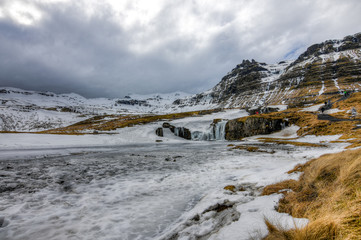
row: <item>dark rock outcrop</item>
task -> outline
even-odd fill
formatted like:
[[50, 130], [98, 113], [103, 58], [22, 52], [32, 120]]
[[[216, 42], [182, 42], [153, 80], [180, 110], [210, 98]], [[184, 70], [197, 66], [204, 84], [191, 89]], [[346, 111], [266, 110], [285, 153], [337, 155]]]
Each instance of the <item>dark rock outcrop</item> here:
[[256, 108], [246, 108], [246, 111], [251, 115], [267, 113], [278, 112], [279, 110], [279, 108], [273, 107], [258, 107]]
[[159, 127], [161, 128], [157, 128], [155, 132], [157, 136], [162, 137], [164, 136], [163, 132], [163, 128]]
[[188, 129], [184, 127], [176, 127], [167, 122], [164, 122], [161, 127], [156, 130], [156, 134], [159, 136], [163, 137], [163, 128], [170, 129], [171, 132], [175, 135], [182, 138], [189, 140], [193, 139], [192, 138], [191, 135], [191, 131]]
[[130, 105], [135, 106], [133, 105], [146, 106], [150, 106], [147, 101], [143, 100], [138, 100], [133, 99], [129, 100], [118, 100], [114, 103], [119, 104]]
[[341, 40], [329, 40], [322, 43], [315, 44], [311, 46], [293, 62], [289, 61], [282, 61], [277, 64], [267, 64], [251, 60], [245, 60], [225, 75], [217, 85], [210, 90], [196, 95], [190, 98], [176, 100], [174, 104], [180, 106], [199, 105], [211, 103], [223, 107], [239, 107], [244, 108], [271, 105], [285, 104], [297, 107], [301, 107], [318, 102], [326, 101], [331, 98], [338, 98], [344, 90], [351, 91], [358, 89], [358, 85], [361, 80], [361, 32], [352, 36], [348, 36]]
[[264, 117], [253, 116], [244, 118], [231, 120], [227, 122], [225, 130], [225, 140], [238, 140], [245, 137], [262, 134], [269, 134], [281, 130], [286, 126], [288, 126], [288, 121], [281, 118], [270, 118]]
[[162, 125], [163, 128], [170, 128], [171, 127], [170, 123], [166, 122], [165, 121]]
[[191, 140], [191, 134], [190, 130], [184, 127], [176, 127], [174, 131], [174, 132], [176, 136], [181, 137], [188, 140]]

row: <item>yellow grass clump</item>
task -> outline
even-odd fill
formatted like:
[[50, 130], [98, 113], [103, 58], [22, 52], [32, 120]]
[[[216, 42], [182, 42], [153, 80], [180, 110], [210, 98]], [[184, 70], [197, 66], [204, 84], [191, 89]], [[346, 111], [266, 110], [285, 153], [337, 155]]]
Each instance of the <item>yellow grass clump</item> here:
[[264, 239], [318, 239], [360, 239], [361, 233], [361, 149], [350, 150], [336, 154], [325, 155], [302, 166], [297, 166], [294, 171], [303, 171], [299, 181], [288, 180], [265, 188], [263, 194], [270, 194], [281, 191], [284, 189], [292, 189], [292, 191], [282, 191], [286, 195], [279, 201], [278, 211], [288, 213], [295, 217], [303, 218], [307, 218], [311, 221], [305, 228], [288, 230], [281, 229], [266, 221], [269, 231], [269, 235]]

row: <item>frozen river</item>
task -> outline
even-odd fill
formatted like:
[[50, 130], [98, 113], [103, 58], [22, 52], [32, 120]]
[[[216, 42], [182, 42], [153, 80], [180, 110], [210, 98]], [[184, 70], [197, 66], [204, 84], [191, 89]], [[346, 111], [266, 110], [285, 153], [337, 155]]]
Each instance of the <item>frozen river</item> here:
[[[270, 145], [260, 147], [272, 153], [250, 153], [242, 150], [230, 151], [226, 142], [192, 142], [194, 143], [152, 144], [127, 145], [98, 150], [95, 146], [67, 156], [36, 157], [8, 160], [4, 159], [0, 160], [0, 239], [146, 239], [169, 238], [179, 231], [189, 238], [199, 235], [209, 236], [220, 223], [214, 222], [203, 227], [200, 219], [195, 226], [188, 230], [190, 214], [202, 213], [213, 204], [230, 200], [246, 203], [254, 200], [259, 186], [288, 178], [284, 173], [297, 163], [302, 162], [314, 155], [310, 149], [306, 155], [304, 150], [291, 147]], [[232, 195], [222, 188], [228, 184], [250, 186], [254, 186], [241, 193]], [[234, 214], [233, 219], [223, 219], [221, 224], [227, 224], [240, 218]]]
[[225, 149], [225, 143], [219, 144], [194, 144], [138, 145], [123, 146], [103, 152], [75, 154], [70, 156], [2, 161], [0, 167], [1, 185], [0, 214], [4, 218], [4, 225], [9, 225], [0, 229], [0, 239], [152, 239], [158, 235], [184, 212], [192, 208], [195, 204], [208, 190], [229, 182], [236, 177], [230, 168], [239, 166], [239, 162], [227, 158], [233, 154]]

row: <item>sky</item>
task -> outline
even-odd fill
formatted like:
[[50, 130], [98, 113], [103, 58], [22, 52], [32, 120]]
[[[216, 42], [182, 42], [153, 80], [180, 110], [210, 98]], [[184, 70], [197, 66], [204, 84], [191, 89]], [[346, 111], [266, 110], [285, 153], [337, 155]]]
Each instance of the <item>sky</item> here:
[[361, 0], [300, 0], [296, 1], [284, 0], [212, 0], [0, 0], [0, 87], [15, 87], [29, 90], [46, 91], [61, 93], [75, 92], [87, 97], [122, 97], [130, 93], [140, 94], [181, 92], [196, 93], [208, 90], [218, 83], [224, 75], [245, 59], [254, 59], [259, 62], [274, 63], [287, 59], [295, 59], [312, 44], [322, 42], [329, 39], [341, 39], [345, 36], [361, 32]]

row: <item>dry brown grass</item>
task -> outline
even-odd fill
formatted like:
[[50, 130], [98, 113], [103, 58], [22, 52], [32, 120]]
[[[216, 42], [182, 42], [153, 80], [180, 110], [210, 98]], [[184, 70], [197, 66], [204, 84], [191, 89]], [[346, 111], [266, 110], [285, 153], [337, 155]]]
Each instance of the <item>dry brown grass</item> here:
[[259, 138], [258, 140], [262, 142], [269, 143], [275, 143], [285, 145], [289, 144], [290, 145], [298, 146], [309, 147], [327, 147], [326, 145], [313, 143], [304, 142], [290, 141], [286, 139], [270, 138]]
[[[297, 132], [297, 136], [314, 135], [318, 136], [323, 135], [344, 135], [340, 138], [345, 139], [352, 139], [354, 138], [361, 139], [361, 128], [355, 128], [357, 124], [361, 124], [361, 122], [357, 121], [338, 121], [334, 122], [326, 120], [318, 120], [317, 113], [309, 112], [300, 112], [298, 108], [294, 108], [292, 109], [288, 109], [284, 111], [274, 113], [257, 115], [258, 117], [277, 118], [288, 119], [290, 124], [298, 125], [300, 128]], [[361, 99], [357, 98], [356, 102], [360, 100], [359, 104], [361, 107]], [[247, 117], [246, 117], [239, 120], [244, 122]], [[346, 120], [349, 120], [349, 117], [345, 117]], [[348, 98], [344, 101], [349, 100]]]
[[359, 114], [361, 111], [361, 92], [355, 92], [357, 93], [352, 93], [350, 97], [342, 101], [335, 103], [334, 106], [336, 108], [338, 108], [342, 110], [351, 110], [352, 106], [353, 108], [354, 106]]
[[286, 180], [279, 183], [274, 184], [266, 186], [263, 190], [261, 195], [269, 195], [275, 193], [284, 193], [290, 190], [294, 190], [298, 188], [299, 184], [298, 185], [298, 181], [294, 180], [290, 179], [292, 180]]
[[233, 185], [228, 185], [224, 187], [224, 189], [232, 192], [236, 192], [236, 187]]
[[287, 230], [283, 229], [276, 225], [274, 225], [270, 222], [266, 220], [265, 221], [267, 227], [269, 232], [268, 236], [263, 239], [268, 240], [331, 240], [337, 238], [338, 229], [336, 223], [327, 219], [322, 220], [313, 222], [309, 224], [306, 228], [302, 229], [297, 229]]
[[265, 239], [360, 239], [361, 233], [361, 149], [356, 150], [350, 150], [336, 154], [325, 155], [302, 166], [297, 166], [295, 170], [302, 170], [304, 171], [298, 182], [288, 181], [273, 185], [265, 189], [265, 194], [270, 193], [277, 192], [285, 188], [291, 188], [293, 192], [285, 192], [285, 197], [280, 200], [278, 211], [288, 213], [295, 217], [309, 218], [310, 222], [307, 227], [301, 229], [289, 230], [279, 229], [268, 222], [269, 236]]
[[276, 152], [274, 151], [269, 151], [263, 150], [256, 146], [244, 145], [239, 145], [229, 144], [228, 147], [232, 147], [228, 150], [244, 150], [249, 152], [253, 152], [268, 153], [272, 154]]
[[37, 133], [54, 134], [60, 134], [75, 135], [88, 133], [92, 133], [92, 131], [99, 131], [103, 132], [115, 130], [119, 128], [130, 127], [137, 125], [141, 125], [162, 120], [171, 120], [188, 117], [197, 116], [201, 115], [208, 114], [219, 111], [219, 109], [214, 109], [212, 110], [207, 110], [187, 112], [170, 114], [162, 115], [120, 115], [122, 116], [111, 115], [97, 116], [77, 123], [66, 127], [54, 129], [39, 132]]
[[233, 145], [231, 149], [232, 150], [236, 150], [234, 149], [241, 150], [245, 150], [249, 152], [257, 152], [261, 151], [259, 149], [259, 147], [252, 146], [242, 145]]

